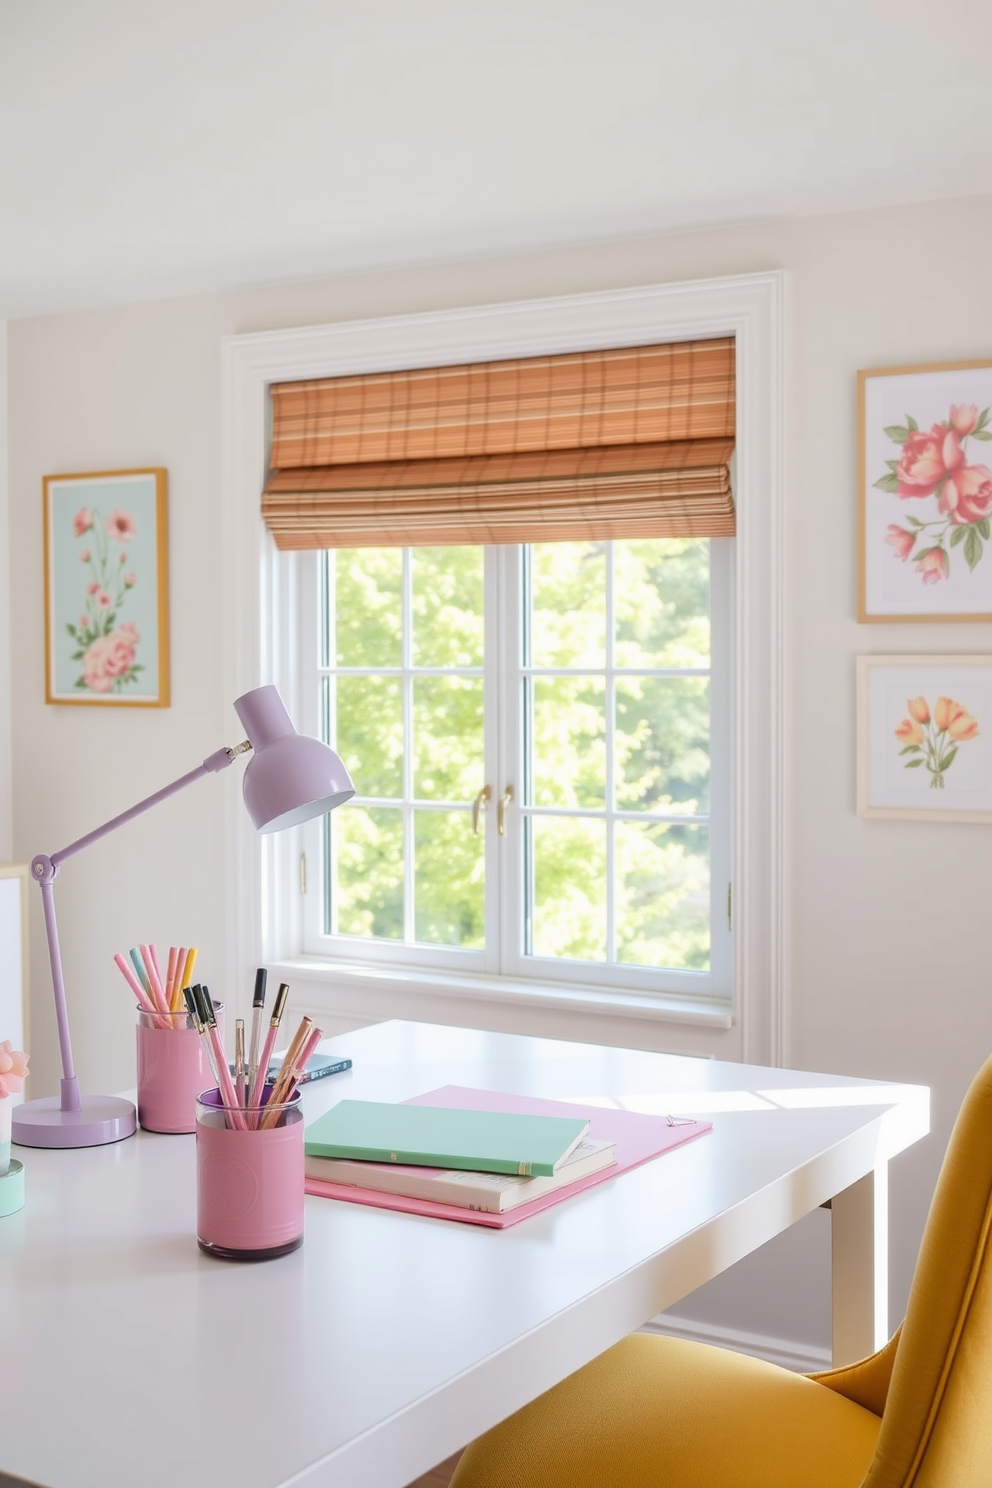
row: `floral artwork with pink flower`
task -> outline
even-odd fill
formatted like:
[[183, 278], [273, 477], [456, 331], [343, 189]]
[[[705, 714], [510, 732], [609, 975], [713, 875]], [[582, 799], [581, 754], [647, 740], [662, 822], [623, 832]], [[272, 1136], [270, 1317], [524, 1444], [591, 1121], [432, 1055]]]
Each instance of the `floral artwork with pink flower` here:
[[44, 477], [44, 547], [45, 699], [50, 704], [86, 704], [107, 707], [167, 707], [169, 703], [168, 572], [168, 471], [156, 468]]
[[77, 648], [70, 659], [80, 664], [80, 673], [74, 684], [76, 689], [101, 695], [118, 694], [138, 682], [144, 668], [137, 658], [140, 635], [135, 625], [128, 621], [118, 625], [120, 609], [137, 583], [137, 575], [122, 570], [128, 556], [118, 545], [137, 537], [137, 523], [129, 512], [116, 507], [103, 521], [97, 508], [82, 507], [74, 517], [73, 530], [76, 540], [88, 534], [94, 547], [83, 548], [78, 559], [89, 569], [91, 577], [85, 583], [85, 609], [75, 625], [67, 622], [66, 629]]
[[909, 414], [903, 424], [886, 425], [883, 433], [898, 449], [898, 455], [886, 460], [887, 472], [874, 482], [874, 487], [907, 503], [930, 502], [922, 516], [908, 510], [901, 523], [889, 523], [884, 540], [894, 551], [895, 560], [905, 563], [911, 560], [922, 584], [932, 586], [950, 578], [953, 557], [962, 559], [972, 572], [983, 558], [984, 545], [992, 535], [992, 470], [976, 458], [978, 451], [970, 449], [969, 441], [992, 442], [992, 404], [979, 411], [976, 403], [951, 404], [946, 418], [925, 429]]

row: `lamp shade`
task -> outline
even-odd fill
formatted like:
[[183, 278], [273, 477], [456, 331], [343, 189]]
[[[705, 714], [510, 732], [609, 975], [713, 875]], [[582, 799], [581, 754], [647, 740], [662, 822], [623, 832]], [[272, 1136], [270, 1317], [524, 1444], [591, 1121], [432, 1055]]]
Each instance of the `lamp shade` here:
[[254, 751], [243, 776], [243, 800], [257, 831], [267, 833], [294, 826], [334, 809], [355, 795], [355, 787], [340, 757], [324, 743], [296, 731], [276, 687], [269, 685], [256, 688], [237, 699], [233, 705]]

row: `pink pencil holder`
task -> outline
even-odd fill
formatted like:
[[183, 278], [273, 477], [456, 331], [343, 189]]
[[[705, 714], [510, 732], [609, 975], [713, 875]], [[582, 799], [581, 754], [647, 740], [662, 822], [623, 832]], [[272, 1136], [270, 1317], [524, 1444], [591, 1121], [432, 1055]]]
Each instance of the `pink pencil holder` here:
[[[201, 1040], [187, 1012], [150, 1014], [138, 1009], [136, 1029], [137, 1053], [137, 1106], [139, 1123], [144, 1130], [168, 1134], [191, 1133], [196, 1130], [196, 1100], [199, 1093], [212, 1083], [214, 1078]], [[223, 1031], [223, 1004], [214, 1004], [221, 1035]]]
[[[197, 1238], [201, 1251], [228, 1260], [264, 1260], [287, 1254], [302, 1245], [304, 1228], [304, 1124], [299, 1091], [287, 1102], [270, 1108], [278, 1114], [274, 1124], [262, 1129], [257, 1123], [258, 1112], [247, 1107], [225, 1108], [216, 1088], [204, 1091], [196, 1101], [197, 1209]], [[244, 1129], [231, 1128], [232, 1108], [244, 1119]], [[268, 1086], [262, 1099], [272, 1093]]]

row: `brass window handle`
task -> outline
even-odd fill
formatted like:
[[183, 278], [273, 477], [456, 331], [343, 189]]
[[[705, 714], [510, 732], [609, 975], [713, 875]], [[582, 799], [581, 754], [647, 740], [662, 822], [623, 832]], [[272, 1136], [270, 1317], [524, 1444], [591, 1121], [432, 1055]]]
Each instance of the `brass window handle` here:
[[492, 789], [487, 783], [477, 794], [472, 804], [472, 823], [474, 835], [479, 835], [479, 823], [480, 813], [484, 811], [492, 796]]
[[505, 835], [505, 831], [506, 811], [509, 804], [514, 798], [513, 785], [507, 785], [502, 795], [499, 800], [497, 810], [497, 829], [500, 836]]

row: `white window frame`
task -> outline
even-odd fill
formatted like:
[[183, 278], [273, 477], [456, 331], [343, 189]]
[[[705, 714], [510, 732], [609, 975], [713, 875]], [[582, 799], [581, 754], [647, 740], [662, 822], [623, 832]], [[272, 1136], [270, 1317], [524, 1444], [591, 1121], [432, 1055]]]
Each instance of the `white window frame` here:
[[784, 273], [765, 273], [227, 337], [222, 351], [225, 677], [231, 699], [263, 681], [276, 681], [301, 728], [313, 727], [296, 665], [295, 636], [300, 614], [299, 557], [278, 554], [259, 517], [259, 494], [265, 477], [269, 386], [273, 382], [730, 335], [735, 336], [737, 372], [734, 785], [734, 987], [732, 1008], [656, 998], [499, 978], [471, 979], [319, 962], [297, 954], [302, 941], [298, 894], [276, 890], [299, 879], [300, 835], [291, 831], [258, 840], [231, 793], [227, 797], [228, 883], [227, 962], [235, 987], [250, 988], [252, 967], [262, 962], [304, 991], [307, 1006], [330, 1022], [365, 1022], [396, 1016], [642, 1045], [770, 1064], [781, 1062], [784, 949], [783, 880], [783, 739]]
[[[303, 956], [348, 963], [437, 970], [455, 977], [514, 977], [522, 987], [538, 982], [569, 983], [608, 998], [617, 990], [648, 995], [654, 1008], [663, 1000], [713, 1009], [732, 1007], [732, 942], [725, 899], [732, 874], [732, 664], [733, 540], [714, 540], [710, 552], [709, 609], [711, 618], [710, 695], [710, 810], [707, 814], [711, 873], [710, 938], [711, 966], [707, 972], [547, 957], [524, 951], [525, 897], [524, 818], [543, 811], [525, 802], [524, 734], [521, 684], [525, 671], [519, 651], [523, 636], [522, 545], [484, 548], [485, 640], [482, 678], [485, 697], [484, 761], [476, 786], [488, 784], [493, 795], [482, 830], [485, 859], [485, 945], [479, 950], [382, 938], [365, 940], [325, 933], [324, 818], [301, 827], [298, 846], [306, 854], [308, 891], [303, 901], [300, 948]], [[320, 552], [296, 559], [298, 590], [307, 619], [296, 626], [300, 674], [307, 679], [297, 723], [305, 732], [321, 735], [317, 682], [320, 672], [318, 626], [313, 626], [312, 588], [321, 596]], [[515, 790], [502, 837], [498, 834], [499, 798], [507, 784]], [[412, 870], [405, 875], [406, 919], [411, 919], [415, 889]], [[411, 665], [409, 623], [405, 624], [401, 672], [406, 676]], [[410, 559], [404, 556], [404, 610], [409, 599]]]

